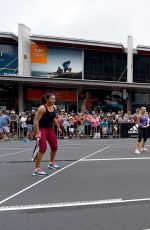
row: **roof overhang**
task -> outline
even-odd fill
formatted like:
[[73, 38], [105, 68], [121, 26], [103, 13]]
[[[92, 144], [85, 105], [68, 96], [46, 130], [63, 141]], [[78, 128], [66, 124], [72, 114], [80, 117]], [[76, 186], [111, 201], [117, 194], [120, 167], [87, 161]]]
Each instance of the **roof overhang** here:
[[138, 47], [137, 45], [137, 50], [138, 54], [145, 55], [150, 55], [150, 46], [145, 46], [139, 45]]
[[123, 88], [129, 89], [148, 90], [150, 91], [150, 84], [144, 83], [131, 83], [123, 82], [105, 81], [85, 80], [76, 80], [56, 79], [48, 79], [36, 77], [29, 77], [11, 76], [0, 76], [1, 81], [2, 85], [4, 82], [5, 84], [10, 83], [17, 84], [21, 83], [25, 85], [33, 86], [50, 87], [54, 87], [65, 88], [63, 87], [72, 88], [96, 88], [105, 88], [105, 90], [107, 85], [107, 89], [112, 89], [116, 88], [125, 89]]
[[16, 43], [17, 45], [18, 41], [18, 38], [15, 34], [7, 32], [0, 32], [0, 43], [8, 43], [6, 44], [12, 43]]
[[31, 41], [37, 43], [51, 45], [56, 46], [60, 46], [72, 48], [90, 49], [97, 50], [112, 51], [121, 52], [125, 52], [125, 50], [122, 44], [120, 43], [112, 43], [104, 42], [89, 40], [78, 39], [59, 37], [46, 36], [38, 35], [33, 35], [31, 36], [30, 37]]

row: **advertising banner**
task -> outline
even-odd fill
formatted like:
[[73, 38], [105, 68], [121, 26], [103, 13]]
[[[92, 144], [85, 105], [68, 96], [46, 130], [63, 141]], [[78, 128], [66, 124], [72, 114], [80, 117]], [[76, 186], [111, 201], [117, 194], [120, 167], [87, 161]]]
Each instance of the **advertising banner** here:
[[36, 44], [32, 44], [31, 49], [31, 62], [33, 63], [46, 64], [47, 62], [47, 46], [45, 45], [41, 45], [43, 46]]
[[138, 125], [135, 123], [121, 123], [120, 126], [120, 135], [122, 138], [137, 137], [138, 135]]
[[[120, 137], [125, 138], [134, 138], [136, 137], [137, 139], [138, 135], [138, 124], [136, 123], [121, 123], [120, 126]], [[148, 137], [150, 137], [150, 128], [147, 128]]]
[[47, 93], [53, 93], [55, 96], [56, 97], [56, 101], [77, 101], [77, 91], [75, 90], [62, 90], [46, 89], [47, 90], [36, 89], [28, 88], [27, 91], [27, 100], [40, 100], [41, 96]]
[[82, 65], [83, 67], [82, 60], [82, 50], [80, 49], [67, 48], [59, 47], [48, 46], [40, 44], [32, 44], [31, 51], [31, 74], [32, 76], [48, 78], [75, 79], [82, 79]]
[[99, 111], [101, 110], [105, 112], [116, 112], [122, 110], [123, 110], [123, 95], [122, 91], [116, 90], [100, 90], [92, 89], [90, 90], [83, 90], [79, 91], [79, 100], [78, 98], [79, 104], [79, 111], [83, 113], [87, 111], [91, 112], [92, 111]]
[[18, 46], [12, 45], [10, 45], [0, 44], [0, 75], [18, 75]]
[[[86, 112], [99, 111], [101, 110], [105, 112], [117, 112], [127, 108], [125, 108], [125, 105], [123, 99], [123, 95], [122, 91], [116, 90], [104, 90], [88, 89], [78, 90], [78, 94], [76, 89], [47, 89], [33, 88], [29, 88], [28, 87], [26, 96], [27, 95], [26, 99], [28, 100], [35, 101], [39, 101], [42, 95], [46, 93], [53, 93], [56, 97], [56, 102], [61, 101], [63, 102], [66, 101], [74, 102], [76, 105], [76, 107], [78, 103], [78, 106], [78, 111], [82, 113]], [[74, 108], [75, 111], [77, 108]]]

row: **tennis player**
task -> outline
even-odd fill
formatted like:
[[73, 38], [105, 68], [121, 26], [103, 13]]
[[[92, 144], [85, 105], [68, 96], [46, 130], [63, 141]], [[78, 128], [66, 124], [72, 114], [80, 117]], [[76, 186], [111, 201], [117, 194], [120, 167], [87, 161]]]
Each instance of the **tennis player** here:
[[37, 157], [35, 161], [35, 169], [32, 175], [45, 176], [47, 175], [47, 173], [41, 170], [40, 165], [43, 155], [46, 151], [47, 149], [47, 145], [46, 140], [49, 144], [51, 149], [50, 154], [50, 161], [48, 165], [48, 168], [55, 169], [59, 169], [59, 166], [54, 163], [55, 155], [56, 157], [57, 147], [57, 138], [54, 129], [54, 124], [57, 128], [58, 132], [62, 132], [58, 123], [56, 116], [55, 96], [54, 94], [48, 93], [44, 95], [43, 95], [41, 99], [41, 104], [43, 104], [39, 107], [35, 117], [34, 124], [35, 134], [37, 139], [39, 139], [39, 151]]
[[146, 114], [146, 107], [141, 107], [140, 112], [137, 118], [137, 124], [139, 125], [138, 130], [138, 139], [136, 148], [134, 153], [136, 154], [140, 154], [143, 151], [148, 151], [148, 150], [145, 146], [147, 139], [148, 135], [148, 131], [147, 129], [149, 126], [149, 120], [147, 115]]

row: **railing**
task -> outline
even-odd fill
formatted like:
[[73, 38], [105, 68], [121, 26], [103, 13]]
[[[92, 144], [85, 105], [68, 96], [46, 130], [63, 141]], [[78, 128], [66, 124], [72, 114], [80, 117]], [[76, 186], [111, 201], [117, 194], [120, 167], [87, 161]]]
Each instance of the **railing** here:
[[[137, 137], [138, 133], [138, 128], [136, 124], [137, 123], [109, 123], [109, 125], [108, 126], [104, 126], [98, 125], [100, 126], [84, 125], [73, 125], [73, 124], [65, 126], [61, 126], [62, 132], [61, 134], [58, 133], [56, 128], [54, 128], [56, 132], [58, 139], [82, 139], [87, 138], [91, 139], [110, 138], [124, 138]], [[31, 137], [31, 139], [35, 139], [33, 128], [31, 132], [29, 132], [27, 125], [23, 125], [21, 122], [11, 121], [10, 128], [10, 139], [15, 140], [20, 140]], [[150, 128], [148, 128], [148, 135], [150, 138]]]
[[[33, 128], [33, 126], [31, 127], [31, 126], [32, 125], [28, 125], [25, 123], [18, 121], [13, 121], [13, 119], [10, 123], [10, 138], [11, 140], [15, 140], [28, 139], [29, 135], [30, 137], [31, 135], [32, 139], [35, 139]], [[29, 130], [29, 126], [30, 126], [30, 129]], [[30, 130], [31, 129], [31, 132]]]
[[84, 125], [71, 125], [71, 128], [68, 124], [68, 126], [61, 126], [62, 132], [61, 134], [57, 133], [58, 140], [59, 139], [73, 139], [77, 138], [78, 139], [89, 138], [94, 139], [107, 138], [119, 138], [120, 136], [120, 123], [114, 124], [113, 125], [112, 123], [107, 126], [103, 127], [105, 126], [98, 125], [100, 126]]

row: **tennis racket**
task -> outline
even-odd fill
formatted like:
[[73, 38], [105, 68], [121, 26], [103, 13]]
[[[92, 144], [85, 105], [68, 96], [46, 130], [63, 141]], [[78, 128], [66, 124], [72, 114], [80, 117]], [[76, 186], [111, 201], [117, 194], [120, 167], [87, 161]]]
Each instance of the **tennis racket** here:
[[36, 142], [35, 146], [32, 153], [32, 161], [34, 162], [36, 160], [39, 150], [39, 139], [37, 139]]

